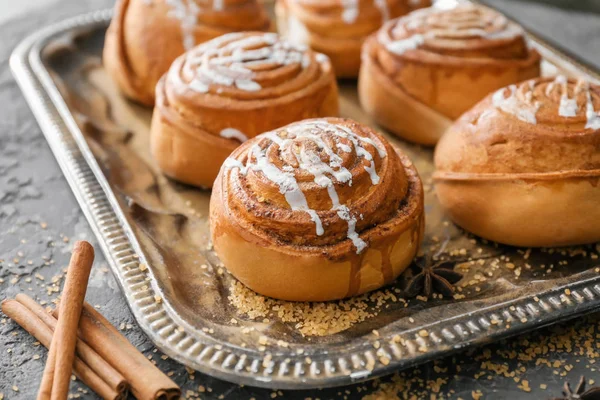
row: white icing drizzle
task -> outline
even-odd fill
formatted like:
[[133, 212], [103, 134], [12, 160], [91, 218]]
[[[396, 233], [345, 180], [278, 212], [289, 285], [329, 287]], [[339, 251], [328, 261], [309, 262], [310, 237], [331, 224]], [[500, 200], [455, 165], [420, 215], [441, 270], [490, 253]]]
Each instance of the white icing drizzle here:
[[[508, 22], [503, 16], [499, 16], [502, 25], [505, 29], [489, 32], [484, 29], [483, 21], [471, 27], [465, 26], [465, 22], [469, 22], [470, 14], [462, 15], [463, 14], [452, 15], [453, 10], [447, 10], [435, 7], [431, 7], [415, 11], [406, 16], [401, 18], [393, 29], [391, 35], [387, 29], [381, 30], [378, 36], [379, 41], [392, 53], [399, 55], [403, 55], [406, 51], [416, 49], [422, 46], [426, 40], [431, 40], [440, 38], [451, 39], [457, 39], [475, 37], [491, 40], [506, 39], [522, 36], [524, 32], [520, 26]], [[438, 22], [433, 29], [426, 29], [429, 24], [427, 20], [431, 15], [449, 13], [450, 19]], [[419, 28], [424, 28], [425, 32], [408, 35], [407, 29], [414, 30]], [[444, 27], [444, 23], [456, 23], [456, 25], [447, 25]], [[400, 39], [393, 39], [392, 36], [397, 37], [403, 37]], [[465, 7], [467, 10], [472, 7]]]
[[310, 33], [307, 28], [302, 21], [293, 14], [289, 13], [287, 21], [287, 28], [286, 39], [291, 43], [295, 45], [304, 45], [309, 42]]
[[567, 117], [575, 117], [579, 110], [576, 98], [569, 99], [568, 94], [567, 79], [564, 75], [560, 75], [556, 77], [554, 82], [561, 85], [562, 92], [560, 100], [559, 108], [558, 112], [560, 116]]
[[[585, 129], [600, 129], [600, 111], [595, 111], [590, 87], [588, 82], [581, 80], [578, 81], [573, 90], [573, 98], [569, 97], [568, 86], [568, 78], [562, 75], [558, 75], [553, 81], [549, 82], [544, 90], [544, 94], [549, 97], [555, 88], [559, 88], [560, 92], [560, 98], [557, 112], [559, 116], [569, 118], [577, 116], [580, 110], [577, 100], [577, 96], [585, 91], [585, 98], [586, 102], [585, 109], [586, 122]], [[537, 123], [536, 114], [540, 107], [540, 102], [533, 102], [533, 91], [535, 87], [535, 81], [526, 82], [529, 90], [524, 93], [524, 102], [518, 98], [516, 85], [511, 85], [495, 92], [492, 97], [492, 102], [495, 107], [516, 116], [520, 120], [533, 124]], [[508, 88], [510, 92], [507, 98], [505, 92]]]
[[[202, 12], [202, 8], [198, 4], [196, 0], [166, 0], [166, 3], [170, 8], [167, 15], [177, 19], [180, 21], [183, 38], [183, 44], [186, 51], [192, 49], [195, 45], [195, 39], [194, 30], [198, 22], [198, 15]], [[225, 0], [212, 0], [212, 9], [215, 11], [223, 11], [225, 8]], [[152, 0], [144, 0], [144, 3], [151, 4]]]
[[201, 12], [200, 7], [196, 4], [195, 0], [166, 0], [166, 4], [170, 6], [170, 9], [167, 15], [180, 20], [183, 39], [184, 49], [189, 50], [194, 47], [195, 43], [194, 29], [197, 24], [197, 15]]
[[[279, 151], [283, 152], [289, 149], [297, 139], [309, 140], [328, 156], [329, 162], [323, 162], [318, 154], [309, 148], [301, 147], [299, 152], [292, 152], [296, 158], [299, 168], [314, 176], [314, 182], [322, 188], [326, 188], [332, 203], [332, 208], [340, 218], [348, 223], [347, 236], [352, 242], [356, 249], [357, 254], [362, 252], [367, 246], [366, 242], [362, 240], [356, 230], [357, 219], [352, 214], [348, 206], [341, 203], [335, 188], [334, 180], [352, 186], [352, 173], [342, 165], [342, 158], [338, 156], [318, 132], [327, 132], [351, 142], [358, 157], [362, 157], [370, 163], [364, 168], [369, 174], [374, 185], [378, 184], [380, 179], [376, 172], [373, 156], [363, 147], [364, 143], [371, 144], [382, 158], [387, 156], [385, 149], [376, 144], [373, 140], [358, 135], [345, 126], [335, 125], [325, 121], [309, 121], [291, 125], [285, 128], [286, 137], [282, 138], [277, 131], [268, 132], [260, 136], [270, 140], [279, 147]], [[264, 177], [276, 184], [290, 206], [292, 210], [307, 212], [316, 227], [316, 234], [320, 236], [324, 234], [323, 224], [317, 212], [309, 208], [307, 200], [294, 176], [294, 168], [288, 165], [280, 169], [269, 162], [266, 149], [262, 149], [258, 143], [253, 145], [250, 151], [252, 157], [248, 156], [248, 160], [245, 165], [238, 160], [229, 157], [224, 164], [225, 169], [238, 169], [240, 174], [245, 175], [249, 170], [260, 171]], [[352, 148], [346, 144], [336, 141], [336, 147], [345, 152], [351, 152]]]
[[359, 14], [359, 0], [341, 0], [343, 9], [342, 14], [342, 19], [346, 24], [350, 24], [354, 23], [357, 19]]
[[254, 80], [255, 74], [250, 67], [270, 64], [281, 65], [300, 64], [303, 69], [309, 66], [310, 60], [305, 46], [294, 46], [287, 42], [279, 40], [277, 35], [273, 33], [264, 33], [247, 36], [241, 33], [230, 33], [203, 44], [187, 54], [184, 66], [185, 74], [193, 77], [187, 85], [190, 89], [200, 93], [208, 93], [212, 84], [230, 87], [235, 87], [246, 92], [254, 92], [262, 89], [261, 85]]
[[[517, 99], [516, 92], [517, 88], [514, 84], [504, 88], [503, 88], [495, 92], [492, 98], [493, 105], [503, 111], [514, 115], [521, 120], [533, 124], [537, 124], [536, 114], [540, 106], [540, 103], [531, 104], [531, 100], [527, 103], [524, 104]], [[510, 92], [509, 96], [505, 98], [505, 91], [507, 88]]]
[[586, 97], [586, 117], [587, 121], [585, 127], [587, 129], [591, 129], [596, 130], [600, 129], [600, 111], [596, 112], [594, 110], [591, 94], [591, 92], [589, 88], [589, 84], [585, 83]]
[[382, 20], [382, 22], [387, 22], [390, 18], [390, 14], [387, 2], [387, 0], [374, 0], [375, 5], [379, 10], [381, 14]]
[[347, 206], [343, 205], [338, 207], [337, 213], [340, 218], [347, 221], [348, 225], [347, 236], [353, 243], [356, 248], [356, 253], [360, 254], [367, 246], [366, 242], [360, 238], [359, 234], [356, 231], [356, 224], [357, 220], [356, 217], [352, 216]]
[[229, 139], [235, 139], [243, 143], [244, 142], [248, 140], [248, 137], [243, 133], [239, 130], [234, 128], [226, 128], [222, 130], [221, 129], [220, 135], [221, 137]]
[[213, 0], [213, 10], [218, 11], [222, 11], [224, 8], [224, 0]]
[[[447, 10], [455, 8], [459, 5], [459, 0], [439, 0], [435, 2], [435, 7], [441, 9]], [[409, 2], [413, 7], [417, 5], [421, 5], [421, 0], [409, 0]]]
[[329, 57], [326, 55], [322, 53], [316, 53], [315, 57], [316, 61], [322, 64], [327, 62], [328, 60], [329, 62]]
[[345, 144], [341, 143], [336, 143], [336, 147], [342, 151], [347, 153], [351, 152], [351, 147]]
[[[347, 24], [351, 24], [355, 23], [358, 18], [360, 11], [360, 0], [341, 0], [341, 4], [343, 9], [341, 16], [342, 20]], [[387, 0], [373, 0], [374, 5], [379, 9], [383, 22], [387, 22], [390, 18], [390, 14], [387, 2]]]
[[409, 50], [413, 50], [419, 47], [423, 44], [425, 40], [425, 36], [421, 34], [416, 34], [404, 39], [392, 41], [386, 44], [387, 50], [395, 54], [399, 55], [403, 54]]
[[475, 36], [491, 40], [498, 39], [510, 39], [515, 37], [522, 36], [524, 32], [523, 28], [516, 24], [508, 23], [505, 29], [500, 31], [492, 32], [487, 32], [483, 31]]
[[551, 93], [555, 86], [555, 81], [548, 83], [547, 88], [546, 86], [545, 94], [546, 96], [550, 96]]

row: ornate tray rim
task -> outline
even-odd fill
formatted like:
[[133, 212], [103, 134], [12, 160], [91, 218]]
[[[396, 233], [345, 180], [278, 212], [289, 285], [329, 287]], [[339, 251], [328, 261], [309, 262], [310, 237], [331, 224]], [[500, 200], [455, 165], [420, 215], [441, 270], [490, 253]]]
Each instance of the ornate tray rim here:
[[[21, 42], [11, 55], [10, 64], [13, 73], [100, 245], [133, 314], [141, 328], [162, 352], [183, 364], [214, 377], [241, 384], [278, 389], [302, 389], [340, 386], [378, 377], [450, 354], [464, 348], [512, 336], [584, 314], [600, 306], [600, 275], [557, 287], [549, 291], [528, 295], [472, 312], [467, 319], [462, 316], [398, 333], [402, 342], [393, 342], [380, 337], [381, 347], [376, 352], [369, 341], [357, 346], [353, 354], [339, 354], [334, 357], [326, 351], [309, 364], [303, 360], [294, 363], [274, 353], [270, 361], [264, 362], [264, 353], [231, 345], [207, 336], [197, 336], [166, 302], [155, 302], [155, 296], [161, 296], [161, 290], [150, 268], [143, 270], [137, 267], [146, 261], [137, 240], [110, 187], [59, 91], [42, 61], [41, 51], [55, 38], [75, 29], [106, 27], [112, 15], [112, 10], [103, 10], [68, 19], [35, 32]], [[530, 36], [544, 57], [549, 55], [567, 62], [578, 72], [600, 82], [600, 75], [534, 36]], [[491, 321], [512, 319], [509, 329]], [[387, 366], [378, 362], [381, 355], [391, 360]], [[425, 338], [415, 333], [422, 330], [429, 332]]]

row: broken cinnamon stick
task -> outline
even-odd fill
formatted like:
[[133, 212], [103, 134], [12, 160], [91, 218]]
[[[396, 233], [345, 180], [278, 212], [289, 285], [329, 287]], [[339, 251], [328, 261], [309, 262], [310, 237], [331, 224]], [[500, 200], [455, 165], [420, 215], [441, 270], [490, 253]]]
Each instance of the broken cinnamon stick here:
[[[20, 302], [15, 300], [6, 300], [2, 302], [2, 310], [6, 316], [10, 318], [28, 332], [44, 346], [49, 349], [52, 339], [52, 329], [46, 324], [32, 311]], [[76, 357], [74, 361], [73, 368], [76, 376], [88, 386], [92, 390], [104, 399], [111, 400], [118, 400], [124, 398], [124, 394], [112, 388], [94, 371], [80, 358]]]
[[[128, 389], [128, 385], [124, 377], [82, 340], [78, 339], [76, 345], [76, 355], [88, 366], [112, 389], [116, 392], [124, 395]], [[30, 311], [52, 331], [56, 329], [57, 320], [40, 305], [35, 300], [24, 294], [18, 294], [15, 299]]]
[[[179, 387], [153, 364], [134, 346], [103, 316], [88, 303], [84, 303], [79, 326], [79, 334], [82, 339], [120, 373], [124, 376], [130, 385], [132, 393], [137, 399], [146, 400], [163, 400], [180, 399], [181, 391]], [[54, 316], [61, 312], [54, 309]], [[61, 302], [59, 309], [66, 303]]]
[[[74, 246], [73, 252], [68, 269], [62, 296], [62, 304], [67, 305], [60, 310], [58, 321], [50, 346], [49, 357], [45, 367], [42, 385], [38, 394], [38, 400], [62, 400], [67, 398], [75, 352], [77, 337], [77, 329], [87, 288], [89, 276], [94, 257], [94, 249], [87, 241], [77, 241]], [[48, 395], [48, 380], [52, 380], [50, 397]]]

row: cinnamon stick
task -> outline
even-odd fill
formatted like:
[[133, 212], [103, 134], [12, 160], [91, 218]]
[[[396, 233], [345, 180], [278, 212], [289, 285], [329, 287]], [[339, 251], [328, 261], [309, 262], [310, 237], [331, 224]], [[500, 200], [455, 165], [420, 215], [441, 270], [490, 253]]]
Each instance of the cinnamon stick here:
[[[76, 345], [76, 355], [88, 366], [114, 391], [124, 395], [128, 389], [128, 385], [124, 377], [82, 340], [78, 339]], [[30, 311], [53, 331], [56, 329], [57, 320], [40, 305], [35, 300], [24, 294], [18, 294], [15, 299]]]
[[[57, 324], [50, 347], [49, 356], [44, 373], [42, 385], [38, 394], [38, 400], [62, 400], [67, 398], [75, 352], [77, 337], [77, 329], [86, 292], [90, 272], [94, 257], [93, 247], [86, 241], [77, 241], [75, 245], [68, 269], [62, 296], [62, 303], [69, 306], [61, 307]], [[47, 383], [51, 378], [53, 386], [49, 397]]]
[[[46, 363], [43, 374], [42, 379], [38, 393], [37, 400], [50, 400], [51, 398], [52, 387], [55, 370], [56, 360], [56, 346], [53, 347], [50, 342], [48, 349], [48, 354]], [[52, 342], [54, 336], [51, 339]]]
[[[103, 316], [88, 303], [84, 303], [79, 326], [79, 334], [82, 339], [110, 364], [125, 377], [130, 385], [133, 395], [139, 400], [164, 400], [179, 399], [181, 395], [180, 388], [154, 365], [140, 352]], [[54, 316], [61, 312], [54, 309]], [[60, 310], [62, 310], [64, 304], [61, 300]]]
[[[5, 314], [33, 336], [45, 347], [49, 349], [52, 339], [52, 329], [46, 324], [32, 311], [20, 302], [13, 300], [6, 300], [2, 302], [2, 310]], [[92, 390], [104, 399], [111, 400], [118, 400], [124, 398], [124, 393], [120, 393], [110, 386], [80, 358], [76, 357], [74, 361], [73, 368], [76, 376], [88, 386]]]

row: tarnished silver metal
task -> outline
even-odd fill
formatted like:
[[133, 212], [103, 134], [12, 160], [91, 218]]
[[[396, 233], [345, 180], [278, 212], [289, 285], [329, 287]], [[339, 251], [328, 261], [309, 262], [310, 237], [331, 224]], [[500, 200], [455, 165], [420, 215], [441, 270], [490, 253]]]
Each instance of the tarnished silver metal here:
[[[424, 250], [451, 254], [450, 248], [472, 260], [484, 260], [481, 267], [469, 264], [467, 279], [477, 279], [477, 273], [493, 272], [486, 262], [503, 254], [524, 270], [516, 277], [512, 268], [495, 268], [491, 277], [481, 281], [480, 291], [465, 284], [463, 299], [450, 300], [410, 301], [406, 308], [402, 302], [392, 302], [350, 329], [324, 337], [304, 337], [290, 324], [269, 316], [269, 321], [251, 321], [226, 300], [234, 278], [218, 273], [219, 262], [207, 247], [206, 213], [186, 214], [182, 206], [172, 206], [172, 201], [206, 210], [209, 193], [167, 181], [145, 159], [143, 135], [149, 120], [149, 112], [118, 98], [101, 70], [100, 59], [102, 39], [112, 13], [101, 11], [65, 21], [38, 31], [19, 44], [11, 59], [11, 68], [109, 262], [111, 268], [138, 323], [159, 349], [170, 357], [201, 372], [236, 383], [273, 388], [290, 389], [337, 386], [380, 376], [470, 347], [517, 334], [592, 311], [600, 306], [600, 276], [593, 268], [599, 263], [586, 255], [599, 251], [593, 245], [580, 249], [586, 257], [568, 248], [574, 262], [558, 268], [561, 252], [533, 251], [525, 264], [522, 250], [482, 242], [447, 223], [439, 212], [429, 179], [432, 168], [431, 151], [390, 139], [410, 154], [426, 184], [428, 229]], [[545, 58], [545, 70], [552, 74], [554, 69], [600, 82], [599, 75], [532, 36], [531, 42]], [[366, 123], [372, 123], [357, 104], [355, 82], [341, 82], [342, 114]], [[94, 107], [110, 105], [112, 112], [96, 113]], [[256, 343], [259, 335], [267, 337], [266, 350]], [[129, 145], [130, 135], [140, 140], [142, 144]], [[79, 90], [91, 92], [88, 100]], [[545, 271], [553, 262], [557, 264], [550, 272]], [[208, 271], [199, 273], [201, 262]], [[248, 337], [242, 330], [251, 327]]]

